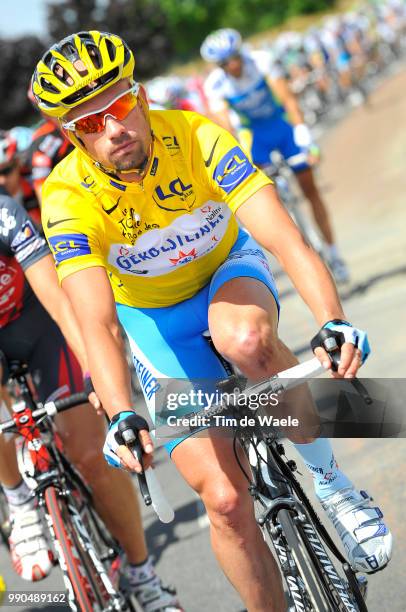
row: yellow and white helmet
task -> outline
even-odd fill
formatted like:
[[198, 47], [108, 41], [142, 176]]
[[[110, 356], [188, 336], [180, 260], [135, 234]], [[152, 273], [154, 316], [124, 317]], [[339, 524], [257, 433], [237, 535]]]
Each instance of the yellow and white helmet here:
[[134, 63], [134, 56], [128, 46], [119, 36], [109, 33], [93, 31], [84, 31], [70, 35], [52, 46], [44, 55], [38, 63], [32, 78], [32, 90], [37, 104], [40, 110], [47, 115], [58, 118], [62, 117], [71, 109], [92, 98], [123, 78], [133, 79]]

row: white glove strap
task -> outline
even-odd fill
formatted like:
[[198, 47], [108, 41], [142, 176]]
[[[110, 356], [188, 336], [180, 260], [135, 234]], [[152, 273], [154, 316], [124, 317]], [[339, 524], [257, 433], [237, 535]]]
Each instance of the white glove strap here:
[[294, 134], [294, 140], [296, 145], [302, 148], [309, 148], [313, 141], [309, 128], [304, 124], [300, 124], [293, 127]]

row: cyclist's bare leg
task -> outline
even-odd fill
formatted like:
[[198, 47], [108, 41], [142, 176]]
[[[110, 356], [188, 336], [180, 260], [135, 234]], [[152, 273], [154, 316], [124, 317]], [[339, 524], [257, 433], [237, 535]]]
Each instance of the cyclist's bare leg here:
[[6, 441], [5, 436], [0, 436], [0, 483], [9, 488], [15, 488], [21, 481], [21, 476], [18, 468], [14, 436], [7, 440]]
[[[21, 476], [18, 467], [14, 436], [4, 436], [0, 435], [0, 483], [9, 488], [14, 488], [21, 482]], [[5, 406], [10, 412], [11, 400], [7, 391], [6, 387], [0, 387], [0, 404], [4, 402], [3, 406]], [[7, 419], [7, 411], [3, 409], [2, 420]], [[0, 377], [3, 373], [1, 367], [0, 368]]]
[[68, 457], [88, 482], [94, 494], [96, 508], [114, 537], [119, 541], [130, 563], [137, 564], [146, 560], [147, 552], [137, 496], [129, 475], [122, 471], [109, 467], [104, 460], [102, 450], [106, 433], [105, 421], [101, 416], [97, 416], [93, 408], [86, 405], [57, 416], [58, 428], [63, 440], [64, 448]]
[[351, 73], [349, 69], [345, 70], [344, 70], [339, 73], [339, 81], [341, 86], [344, 91], [348, 92], [350, 89], [352, 85], [352, 78]]
[[[297, 359], [286, 345], [279, 339], [277, 331], [278, 313], [275, 300], [269, 289], [260, 281], [250, 278], [243, 277], [232, 279], [221, 286], [214, 296], [209, 308], [209, 326], [213, 342], [219, 352], [235, 365], [252, 381], [261, 380], [297, 364]], [[299, 419], [300, 427], [293, 427], [284, 432], [292, 442], [303, 444], [313, 441], [319, 434], [319, 419], [313, 401], [305, 384], [289, 392], [289, 413], [291, 417]], [[272, 414], [277, 417], [287, 406], [272, 407]]]
[[284, 612], [286, 608], [280, 573], [255, 520], [252, 500], [248, 492], [247, 482], [234, 458], [231, 439], [216, 437], [193, 437], [182, 442], [172, 453], [172, 458], [179, 471], [188, 483], [200, 496], [205, 506], [210, 522], [211, 539], [213, 550], [225, 574], [239, 593], [249, 612]]
[[320, 193], [314, 180], [313, 172], [311, 168], [306, 169], [296, 173], [295, 175], [304, 195], [309, 201], [311, 205], [314, 218], [326, 242], [330, 245], [334, 243], [333, 231], [330, 222], [328, 213], [324, 202], [321, 197]]

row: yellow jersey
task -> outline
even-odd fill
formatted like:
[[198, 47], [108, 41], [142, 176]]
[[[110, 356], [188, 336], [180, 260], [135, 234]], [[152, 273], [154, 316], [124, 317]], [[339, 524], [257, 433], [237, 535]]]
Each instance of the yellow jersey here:
[[103, 266], [107, 271], [117, 303], [138, 307], [165, 307], [190, 298], [206, 284], [219, 266], [225, 261], [237, 237], [238, 225], [233, 212], [262, 186], [270, 183], [269, 179], [252, 164], [237, 142], [229, 133], [199, 114], [186, 111], [151, 111], [151, 122], [154, 138], [152, 160], [148, 171], [141, 183], [124, 182], [103, 172], [82, 152], [77, 148], [56, 166], [44, 184], [42, 194], [42, 220], [45, 233], [55, 260], [60, 282], [70, 274], [94, 266]]

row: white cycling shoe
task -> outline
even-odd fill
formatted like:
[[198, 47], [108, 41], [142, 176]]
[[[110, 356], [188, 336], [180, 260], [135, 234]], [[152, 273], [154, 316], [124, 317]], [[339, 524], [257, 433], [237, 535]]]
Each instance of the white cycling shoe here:
[[171, 587], [163, 585], [162, 581], [156, 574], [153, 576], [145, 574], [145, 580], [142, 580], [142, 576], [138, 576], [141, 582], [133, 583], [130, 569], [125, 563], [119, 572], [124, 576], [130, 587], [129, 594], [133, 594], [144, 612], [183, 612], [183, 608], [180, 606], [175, 589]]
[[392, 552], [392, 536], [388, 528], [383, 521], [383, 515], [380, 509], [370, 505], [371, 497], [364, 491], [357, 492], [354, 488], [350, 487], [341, 490], [321, 501], [323, 507], [338, 533], [343, 543], [349, 561], [354, 570], [366, 573], [373, 573], [384, 568], [390, 560]]
[[11, 557], [14, 569], [23, 579], [31, 581], [37, 581], [46, 577], [51, 571], [53, 564], [53, 556], [50, 550], [44, 535], [43, 527], [38, 510], [32, 507], [32, 504], [27, 504], [25, 508], [21, 508], [16, 512], [11, 515], [11, 533], [9, 539]]
[[350, 279], [350, 275], [348, 267], [346, 263], [339, 257], [335, 257], [328, 261], [328, 265], [330, 269], [336, 283], [339, 284], [343, 284], [348, 283]]

